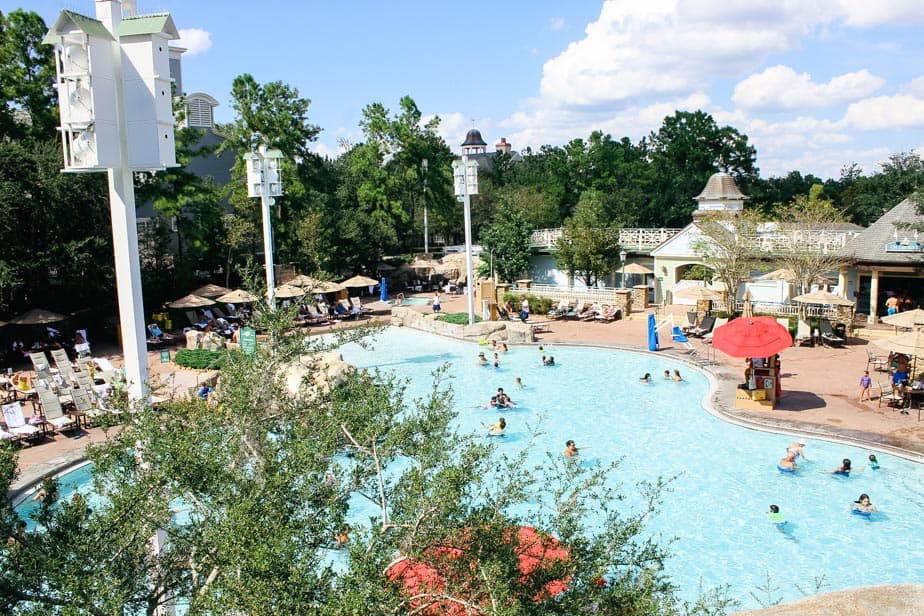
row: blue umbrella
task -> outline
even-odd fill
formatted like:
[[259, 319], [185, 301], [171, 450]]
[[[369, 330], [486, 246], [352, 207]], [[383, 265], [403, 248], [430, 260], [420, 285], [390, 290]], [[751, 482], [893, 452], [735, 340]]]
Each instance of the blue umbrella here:
[[387, 285], [386, 277], [382, 276], [380, 284], [380, 301], [386, 301], [388, 296]]
[[659, 341], [657, 332], [655, 315], [653, 313], [649, 313], [648, 318], [648, 347], [650, 351], [659, 351]]

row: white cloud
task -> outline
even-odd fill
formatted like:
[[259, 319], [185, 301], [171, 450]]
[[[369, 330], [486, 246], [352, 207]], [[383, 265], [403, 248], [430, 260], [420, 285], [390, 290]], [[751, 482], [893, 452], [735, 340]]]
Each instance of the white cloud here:
[[560, 17], [556, 17], [551, 19], [550, 18], [550, 22], [549, 26], [552, 31], [560, 31], [564, 29], [566, 25], [566, 23], [564, 19]]
[[843, 19], [844, 23], [850, 26], [860, 28], [889, 24], [894, 25], [905, 25], [924, 21], [924, 4], [918, 0], [881, 0], [877, 1], [859, 0], [840, 0], [832, 2], [831, 11]]
[[188, 29], [179, 29], [180, 39], [174, 42], [178, 46], [187, 49], [185, 56], [193, 56], [207, 51], [212, 47], [211, 35], [208, 31], [198, 28], [190, 28]]
[[906, 94], [875, 97], [856, 102], [849, 106], [843, 120], [845, 124], [860, 130], [887, 130], [924, 127], [924, 99]]
[[788, 66], [778, 65], [765, 69], [762, 73], [753, 74], [737, 84], [734, 91], [733, 100], [737, 105], [747, 110], [773, 112], [789, 111], [828, 107], [869, 96], [885, 84], [885, 80], [872, 74], [865, 69], [833, 77], [827, 84], [814, 83], [808, 73], [797, 73]]
[[921, 98], [924, 98], [924, 75], [913, 80], [907, 85], [906, 90], [908, 94]]

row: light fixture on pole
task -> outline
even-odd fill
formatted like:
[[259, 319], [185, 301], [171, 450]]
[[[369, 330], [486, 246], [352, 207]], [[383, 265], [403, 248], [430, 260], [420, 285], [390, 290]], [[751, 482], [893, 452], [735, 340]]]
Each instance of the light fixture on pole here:
[[478, 163], [464, 155], [460, 159], [453, 161], [454, 190], [457, 200], [464, 203], [464, 218], [466, 250], [467, 296], [468, 318], [469, 325], [474, 323], [474, 285], [472, 261], [471, 222], [471, 201], [470, 196], [478, 194]]
[[[125, 373], [129, 398], [134, 401], [147, 401], [148, 364], [135, 205], [133, 175], [136, 171], [155, 171], [176, 166], [169, 51], [168, 41], [180, 37], [170, 14], [145, 15], [124, 25], [122, 4], [116, 0], [96, 0], [96, 19], [69, 11], [62, 11], [42, 42], [55, 47], [55, 63], [65, 172], [108, 172], [108, 181], [116, 284]], [[126, 4], [126, 16], [135, 17], [132, 5]]]
[[621, 271], [621, 288], [625, 288], [625, 262], [627, 257], [627, 253], [625, 251], [621, 251], [619, 257], [620, 255]]
[[428, 163], [428, 159], [423, 158], [421, 163], [423, 174], [424, 183], [423, 198], [423, 214], [424, 236], [424, 253], [429, 255], [428, 238], [428, 226], [427, 195], [427, 185]]
[[267, 293], [267, 300], [270, 310], [275, 310], [275, 284], [273, 250], [273, 239], [270, 207], [276, 203], [274, 197], [282, 196], [281, 162], [284, 154], [279, 150], [267, 147], [259, 133], [254, 133], [252, 140], [253, 150], [243, 156], [246, 165], [248, 196], [261, 198]]

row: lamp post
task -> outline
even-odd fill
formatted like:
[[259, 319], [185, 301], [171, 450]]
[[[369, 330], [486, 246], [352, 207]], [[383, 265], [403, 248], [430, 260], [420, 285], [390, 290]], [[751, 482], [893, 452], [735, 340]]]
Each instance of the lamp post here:
[[621, 269], [621, 288], [625, 288], [625, 261], [627, 257], [627, 253], [625, 251], [621, 251], [619, 257], [620, 255]]
[[474, 323], [474, 300], [473, 287], [474, 283], [472, 261], [471, 222], [471, 195], [478, 195], [477, 179], [478, 164], [464, 155], [460, 159], [452, 162], [454, 181], [455, 197], [464, 204], [464, 218], [466, 249], [466, 268], [468, 285], [467, 294], [468, 320], [470, 325]]
[[[136, 171], [154, 171], [176, 166], [168, 41], [180, 37], [169, 13], [133, 20], [130, 29], [122, 28], [123, 6], [117, 0], [96, 0], [96, 20], [70, 11], [62, 11], [42, 42], [55, 46], [55, 64], [65, 172], [107, 172], [117, 294], [125, 373], [129, 397], [133, 401], [147, 402], [148, 364], [135, 206], [133, 175]], [[126, 16], [135, 17], [133, 6], [126, 3]]]
[[275, 291], [272, 226], [270, 207], [276, 203], [274, 197], [282, 196], [281, 162], [284, 154], [279, 150], [267, 147], [259, 133], [255, 133], [252, 138], [253, 150], [243, 156], [247, 170], [248, 197], [259, 197], [261, 201], [268, 306], [270, 310], [275, 310]]
[[424, 253], [429, 255], [428, 238], [428, 215], [426, 198], [428, 165], [428, 159], [424, 158], [421, 163], [424, 179], [423, 202], [423, 214], [424, 236]]

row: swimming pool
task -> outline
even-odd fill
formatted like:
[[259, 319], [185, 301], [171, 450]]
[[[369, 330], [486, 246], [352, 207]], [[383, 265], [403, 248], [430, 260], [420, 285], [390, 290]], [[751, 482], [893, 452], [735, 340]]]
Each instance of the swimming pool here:
[[432, 302], [430, 298], [422, 297], [405, 297], [400, 303], [399, 305], [407, 306], [420, 305], [428, 305]]
[[[744, 608], [758, 607], [769, 599], [791, 601], [808, 594], [870, 584], [924, 581], [924, 552], [908, 549], [910, 538], [924, 534], [924, 466], [877, 452], [882, 468], [872, 472], [865, 463], [870, 450], [813, 440], [806, 448], [808, 459], [794, 476], [778, 473], [776, 464], [793, 438], [745, 429], [717, 419], [700, 406], [708, 390], [708, 378], [690, 367], [662, 356], [583, 347], [545, 346], [543, 354], [555, 356], [556, 367], [541, 367], [539, 347], [515, 347], [501, 356], [500, 370], [475, 364], [476, 355], [486, 347], [399, 328], [387, 328], [369, 351], [352, 345], [343, 348], [344, 359], [361, 367], [385, 369], [410, 379], [409, 396], [422, 396], [430, 390], [432, 369], [451, 361], [459, 429], [484, 433], [483, 423], [505, 416], [508, 435], [498, 445], [509, 454], [526, 445], [530, 425], [544, 414], [543, 434], [535, 439], [529, 462], [541, 463], [548, 451], [561, 452], [568, 438], [587, 448], [584, 464], [604, 463], [622, 457], [615, 481], [622, 481], [629, 506], [639, 496], [631, 489], [639, 481], [678, 476], [648, 530], [665, 538], [676, 537], [667, 567], [683, 598], [695, 598], [701, 581], [704, 588], [727, 584]], [[869, 494], [881, 513], [869, 520], [849, 513], [849, 505], [862, 491]], [[502, 386], [519, 406], [501, 411], [479, 408]], [[789, 523], [783, 533], [765, 518], [770, 504], [777, 504]], [[852, 459], [857, 472], [847, 479], [829, 474], [845, 456]], [[664, 370], [679, 369], [686, 382], [678, 383], [661, 378]], [[647, 371], [655, 377], [649, 385], [637, 379]], [[515, 388], [514, 378], [521, 377], [526, 388]]]

